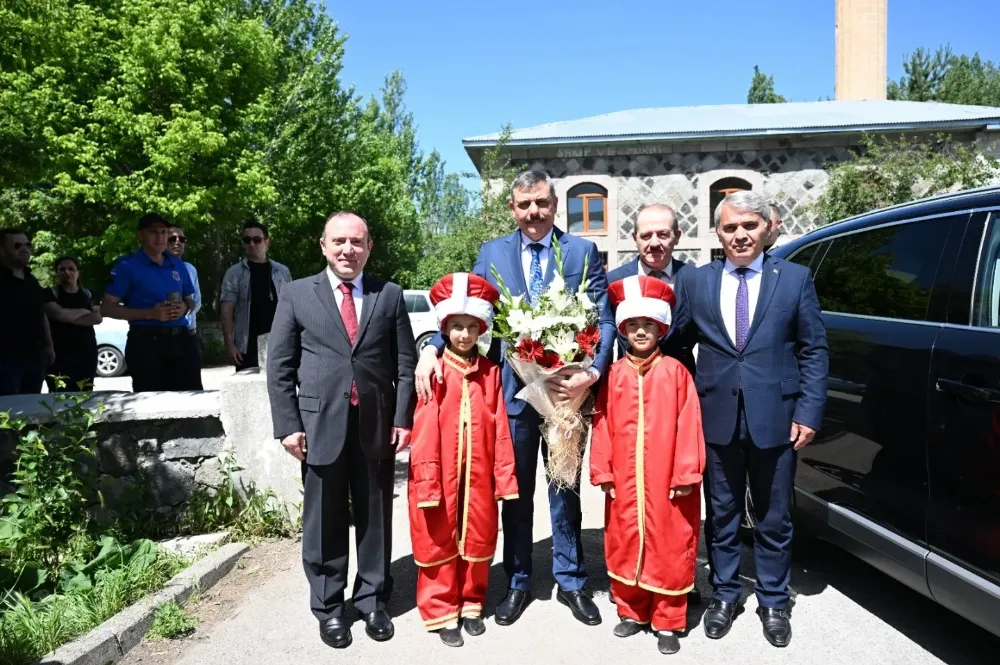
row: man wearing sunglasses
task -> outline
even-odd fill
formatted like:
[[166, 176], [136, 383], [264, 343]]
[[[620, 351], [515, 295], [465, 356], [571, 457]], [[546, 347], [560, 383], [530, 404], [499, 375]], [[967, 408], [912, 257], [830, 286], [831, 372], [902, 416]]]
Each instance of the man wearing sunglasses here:
[[267, 227], [259, 221], [249, 220], [243, 224], [242, 241], [247, 256], [228, 269], [223, 280], [220, 311], [224, 338], [228, 357], [237, 370], [258, 367], [258, 337], [270, 332], [280, 292], [285, 285], [291, 281], [290, 271], [286, 266], [267, 258], [269, 238]]
[[0, 326], [0, 395], [31, 394], [40, 393], [46, 368], [55, 362], [55, 352], [47, 315], [55, 321], [69, 323], [90, 315], [90, 309], [67, 309], [60, 306], [51, 290], [42, 288], [30, 270], [31, 244], [24, 232], [18, 228], [0, 229], [0, 293], [4, 293], [5, 317]]
[[[193, 331], [196, 330], [196, 316], [202, 305], [202, 299], [197, 270], [191, 263], [182, 261], [187, 269], [194, 288], [194, 300], [195, 306], [193, 310], [187, 313], [184, 317], [187, 327]], [[181, 227], [173, 225], [168, 228], [168, 239], [167, 252], [178, 260], [182, 260], [186, 247], [186, 238]]]

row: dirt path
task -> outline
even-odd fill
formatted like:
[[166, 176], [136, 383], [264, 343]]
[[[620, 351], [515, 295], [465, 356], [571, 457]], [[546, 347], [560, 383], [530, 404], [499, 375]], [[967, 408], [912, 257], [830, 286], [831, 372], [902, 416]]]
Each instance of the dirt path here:
[[267, 542], [251, 549], [240, 561], [230, 574], [209, 591], [202, 593], [196, 604], [187, 605], [188, 611], [200, 620], [195, 632], [185, 638], [168, 640], [147, 638], [120, 662], [124, 665], [169, 665], [180, 659], [188, 649], [209, 638], [213, 627], [220, 622], [232, 617], [245, 596], [276, 575], [293, 568], [301, 569], [300, 541], [296, 539]]

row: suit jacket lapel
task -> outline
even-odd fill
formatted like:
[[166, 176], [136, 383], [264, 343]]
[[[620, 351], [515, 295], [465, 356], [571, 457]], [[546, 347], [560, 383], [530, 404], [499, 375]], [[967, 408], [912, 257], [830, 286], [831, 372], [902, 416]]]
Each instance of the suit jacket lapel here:
[[363, 301], [360, 322], [355, 347], [358, 346], [363, 338], [369, 322], [371, 318], [381, 291], [373, 288], [374, 286], [370, 279], [365, 275], [362, 279]]
[[729, 344], [731, 348], [735, 350], [735, 345], [726, 328], [722, 314], [721, 303], [721, 286], [724, 269], [724, 263], [720, 261], [715, 261], [711, 264], [712, 268], [709, 279], [710, 296], [709, 300], [712, 304], [713, 315], [721, 335]]
[[[568, 239], [565, 234], [554, 228], [551, 241], [552, 247], [549, 254], [549, 259], [543, 282], [545, 286], [549, 285], [555, 273], [556, 266], [554, 245], [558, 242], [560, 246], [561, 258], [564, 268], [567, 264], [570, 247]], [[581, 276], [581, 280], [585, 278], [585, 276]]]
[[506, 285], [513, 295], [523, 295], [527, 294], [527, 286], [525, 281], [521, 259], [521, 237], [519, 232], [516, 232], [507, 237], [507, 255], [509, 266], [509, 275], [510, 279], [505, 279]]
[[746, 344], [748, 345], [758, 327], [763, 319], [767, 309], [773, 297], [778, 281], [780, 274], [780, 270], [770, 256], [766, 256], [762, 266], [761, 283], [753, 319], [747, 337]]
[[334, 322], [334, 326], [343, 336], [346, 343], [350, 344], [348, 335], [338, 308], [336, 302], [330, 282], [325, 270], [316, 276], [314, 291], [326, 311]]

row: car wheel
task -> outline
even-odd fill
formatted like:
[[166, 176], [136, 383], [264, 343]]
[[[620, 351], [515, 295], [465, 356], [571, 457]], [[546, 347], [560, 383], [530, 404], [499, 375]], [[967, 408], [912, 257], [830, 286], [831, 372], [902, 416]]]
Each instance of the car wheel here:
[[125, 371], [125, 362], [123, 354], [117, 348], [110, 346], [101, 346], [97, 352], [97, 376], [105, 378], [116, 377], [122, 375]]
[[417, 339], [416, 343], [416, 347], [419, 354], [422, 350], [434, 337], [436, 333], [430, 332], [422, 335]]

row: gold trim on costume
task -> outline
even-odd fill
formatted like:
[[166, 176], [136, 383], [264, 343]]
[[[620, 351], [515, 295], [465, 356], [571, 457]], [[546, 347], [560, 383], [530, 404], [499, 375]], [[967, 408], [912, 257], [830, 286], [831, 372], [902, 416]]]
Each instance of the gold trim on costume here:
[[483, 562], [492, 560], [496, 552], [488, 556], [482, 557], [471, 557], [463, 555], [461, 558], [466, 562], [475, 563]]
[[681, 590], [670, 590], [658, 588], [641, 582], [637, 585], [644, 590], [663, 595], [677, 596], [686, 594], [694, 589], [695, 585], [693, 584]]
[[469, 604], [463, 606], [460, 611], [459, 614], [461, 618], [471, 618], [480, 617], [483, 609], [481, 604]]
[[514, 494], [512, 495], [508, 495], [502, 496], [497, 498], [498, 502], [500, 500], [514, 500], [519, 499], [519, 494]]
[[459, 618], [459, 612], [453, 612], [443, 617], [426, 620], [423, 622], [428, 631], [436, 630]]
[[440, 501], [428, 501], [426, 502], [418, 502], [417, 506], [418, 508], [437, 507], [440, 505]]
[[415, 565], [419, 567], [432, 567], [444, 564], [458, 557], [458, 554], [454, 554], [444, 559], [438, 561], [426, 563], [418, 561], [414, 558]]

